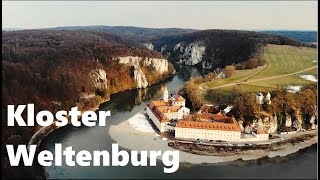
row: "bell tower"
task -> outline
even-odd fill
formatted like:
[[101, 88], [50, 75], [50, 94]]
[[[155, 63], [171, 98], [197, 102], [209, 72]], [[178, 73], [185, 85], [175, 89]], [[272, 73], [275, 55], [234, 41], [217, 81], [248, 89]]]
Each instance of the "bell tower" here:
[[168, 90], [166, 85], [165, 84], [165, 89], [163, 95], [163, 100], [164, 102], [168, 102], [169, 95]]

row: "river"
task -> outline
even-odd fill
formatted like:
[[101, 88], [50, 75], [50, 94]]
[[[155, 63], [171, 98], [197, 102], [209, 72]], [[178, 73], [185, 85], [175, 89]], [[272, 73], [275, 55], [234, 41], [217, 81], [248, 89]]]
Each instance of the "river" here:
[[[73, 178], [92, 179], [123, 178], [185, 178], [200, 178], [221, 179], [225, 178], [240, 179], [260, 178], [264, 179], [273, 178], [279, 179], [280, 178], [289, 179], [293, 178], [304, 179], [317, 179], [317, 146], [315, 145], [297, 153], [283, 157], [269, 158], [247, 161], [236, 161], [224, 163], [195, 165], [180, 163], [180, 168], [174, 174], [164, 174], [162, 161], [158, 161], [158, 166], [154, 167], [135, 167], [131, 166], [119, 167], [104, 166], [96, 167], [79, 167], [81, 166], [70, 167], [66, 165], [45, 167], [45, 171], [48, 178], [58, 179], [62, 178], [75, 179]], [[85, 150], [89, 151], [100, 150], [107, 150], [111, 152], [111, 144], [116, 142], [108, 135], [108, 131], [111, 125], [115, 125], [126, 120], [139, 111], [143, 109], [150, 100], [156, 99], [161, 97], [165, 85], [167, 85], [168, 91], [178, 91], [189, 78], [208, 73], [204, 71], [200, 72], [197, 68], [176, 66], [177, 72], [173, 77], [165, 81], [144, 89], [128, 91], [122, 92], [111, 96], [111, 100], [100, 105], [100, 110], [111, 110], [111, 116], [108, 120], [109, 124], [105, 127], [79, 127], [67, 126], [59, 129], [48, 135], [43, 141], [39, 150], [49, 150], [54, 153], [55, 143], [62, 143], [63, 147], [72, 146], [75, 151]]]

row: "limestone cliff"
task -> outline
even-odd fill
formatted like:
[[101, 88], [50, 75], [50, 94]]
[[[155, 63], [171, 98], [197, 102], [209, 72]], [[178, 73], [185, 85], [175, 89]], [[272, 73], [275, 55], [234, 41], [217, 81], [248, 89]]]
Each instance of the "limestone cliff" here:
[[102, 69], [95, 69], [90, 71], [89, 76], [93, 84], [93, 85], [97, 90], [102, 91], [106, 91], [107, 89], [107, 83], [106, 72]]
[[154, 47], [152, 43], [145, 43], [144, 46], [149, 49], [152, 50], [154, 49]]
[[244, 126], [243, 125], [243, 121], [245, 120], [241, 119], [238, 121], [238, 124], [241, 131], [242, 132], [246, 131], [245, 130]]
[[[83, 102], [82, 101], [96, 98], [97, 95], [102, 96], [103, 96], [106, 94], [108, 85], [107, 86], [107, 81], [106, 74], [105, 70], [101, 69], [92, 69], [88, 74], [88, 80], [90, 81], [91, 85], [86, 87], [82, 86], [79, 102]], [[86, 91], [86, 88], [88, 88], [91, 87], [93, 88], [93, 91]], [[106, 98], [108, 98], [107, 96]]]
[[287, 127], [291, 127], [292, 123], [292, 119], [290, 115], [288, 114], [286, 114], [285, 123], [286, 128]]
[[300, 109], [296, 109], [293, 117], [294, 120], [293, 121], [292, 126], [298, 130], [302, 130], [303, 129], [302, 126], [303, 121], [301, 111]]
[[187, 65], [195, 65], [200, 63], [201, 62], [202, 62], [206, 48], [203, 42], [196, 42], [190, 43], [180, 42], [174, 46], [173, 51], [179, 53], [179, 60], [180, 62], [184, 62]]
[[133, 75], [134, 73], [134, 79], [137, 83], [137, 87], [140, 88], [144, 88], [148, 86], [149, 85], [145, 75], [141, 69], [140, 67], [136, 66], [134, 66]]
[[311, 129], [316, 129], [317, 128], [316, 123], [316, 115], [312, 115], [309, 119], [309, 123], [311, 124]]
[[277, 124], [277, 116], [272, 116], [269, 114], [264, 113], [266, 114], [260, 116], [262, 117], [257, 117], [257, 118], [258, 119], [254, 120], [253, 125], [255, 129], [263, 130], [267, 132], [268, 133], [274, 133], [276, 132], [278, 127]]
[[[126, 64], [133, 67], [133, 78], [136, 82], [137, 84], [137, 88], [144, 88], [148, 86], [151, 82], [148, 81], [148, 77], [152, 74], [161, 76], [167, 73], [169, 73], [169, 63], [166, 59], [154, 58], [146, 58], [135, 56], [127, 56], [123, 57], [119, 57], [115, 58], [120, 64]], [[143, 69], [148, 69], [144, 72]]]
[[274, 116], [270, 118], [269, 125], [268, 133], [275, 133], [276, 132], [278, 127], [277, 120], [277, 116]]

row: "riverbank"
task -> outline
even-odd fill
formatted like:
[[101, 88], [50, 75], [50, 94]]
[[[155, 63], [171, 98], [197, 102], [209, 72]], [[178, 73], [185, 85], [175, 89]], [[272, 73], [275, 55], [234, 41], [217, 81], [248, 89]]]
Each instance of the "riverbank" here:
[[[38, 129], [33, 135], [30, 139], [28, 143], [28, 148], [33, 144], [37, 145], [37, 147], [40, 147], [40, 145], [43, 139], [49, 135], [52, 132], [60, 128], [60, 126], [55, 126], [54, 122], [53, 124], [49, 125], [51, 126], [39, 127]], [[84, 107], [82, 111], [81, 109], [81, 114], [86, 111], [95, 111], [99, 110], [100, 105], [106, 102], [110, 101], [110, 97], [106, 99], [101, 99], [101, 101], [95, 104], [91, 107]], [[171, 78], [176, 74], [176, 70], [174, 68], [173, 71], [167, 76], [165, 78], [158, 81], [153, 84], [150, 84], [146, 87], [149, 87], [163, 82]], [[111, 95], [127, 91], [131, 91], [133, 89], [126, 89], [128, 90], [119, 91], [115, 93], [111, 94]], [[96, 97], [91, 97], [92, 99]], [[140, 88], [135, 88], [138, 89]]]
[[272, 158], [278, 156], [282, 157], [293, 153], [317, 143], [317, 132], [311, 132], [309, 133], [295, 136], [290, 139], [282, 141], [268, 144], [241, 146], [214, 145], [200, 144], [196, 144], [176, 141], [169, 144], [170, 147], [186, 152], [194, 154], [204, 155], [211, 156], [231, 156], [235, 155], [239, 156], [239, 159], [246, 160], [259, 159], [257, 158], [267, 157]]
[[[39, 128], [33, 135], [30, 139], [28, 143], [28, 150], [31, 144], [32, 145], [37, 145], [37, 149], [38, 151], [38, 147], [40, 147], [40, 145], [43, 139], [49, 135], [52, 132], [64, 126], [56, 126], [55, 123], [53, 123], [49, 126], [44, 126]], [[100, 104], [90, 108], [86, 108], [86, 109], [81, 111], [81, 115], [86, 111], [95, 111], [99, 109]], [[110, 100], [110, 98], [107, 99], [102, 102], [102, 103]], [[70, 124], [70, 119], [69, 122]]]
[[[242, 160], [251, 160], [266, 157], [272, 158], [278, 156], [282, 157], [296, 152], [317, 143], [317, 132], [312, 132], [306, 136], [306, 134], [290, 139], [266, 145], [248, 146], [236, 146], [232, 147], [228, 146], [220, 146], [188, 144], [176, 141], [171, 141], [161, 136], [155, 131], [152, 132], [148, 131], [143, 132], [131, 125], [136, 117], [140, 115], [135, 115], [134, 117], [116, 125], [111, 126], [109, 132], [110, 136], [121, 146], [128, 149], [139, 151], [143, 150], [147, 151], [158, 150], [162, 151], [171, 150], [180, 150], [180, 162], [195, 164], [208, 163], [216, 163], [232, 161], [241, 159]], [[170, 147], [168, 146], [168, 142], [172, 142]], [[140, 123], [144, 119], [139, 119]]]

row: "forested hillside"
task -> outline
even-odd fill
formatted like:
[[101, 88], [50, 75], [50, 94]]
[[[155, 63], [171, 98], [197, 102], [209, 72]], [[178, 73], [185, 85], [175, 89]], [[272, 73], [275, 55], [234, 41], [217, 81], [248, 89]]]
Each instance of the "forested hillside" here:
[[261, 47], [267, 44], [274, 44], [298, 46], [310, 46], [306, 44], [295, 40], [294, 39], [278, 35], [273, 35], [250, 31], [222, 30], [204, 30], [182, 35], [161, 37], [153, 42], [156, 50], [160, 52], [170, 60], [170, 61], [184, 63], [188, 65], [198, 65], [207, 69], [213, 69], [217, 67], [223, 67], [227, 65], [242, 63], [252, 58], [260, 58], [259, 55], [262, 51]]
[[250, 68], [249, 65], [252, 61], [259, 61], [259, 65], [263, 64], [263, 60], [261, 58], [261, 47], [267, 44], [273, 44], [316, 47], [316, 45], [309, 43], [316, 42], [316, 31], [251, 31], [229, 30], [222, 30], [218, 29], [210, 30], [185, 29], [175, 28], [152, 28], [125, 26], [68, 26], [66, 27], [56, 27], [50, 29], [67, 30], [77, 30], [96, 31], [107, 32], [111, 34], [117, 35], [132, 45], [143, 48], [153, 49], [159, 51], [172, 62], [179, 62], [188, 65], [196, 65], [205, 69], [214, 69], [217, 67], [223, 67], [232, 64], [242, 64], [237, 66], [242, 68]]
[[[174, 70], [171, 64], [167, 62], [159, 52], [139, 48], [127, 45], [127, 43], [117, 36], [108, 34], [101, 32], [77, 31], [33, 30], [2, 32], [2, 136], [3, 166], [7, 167], [6, 174], [11, 176], [24, 174], [24, 177], [36, 177], [38, 173], [41, 176], [41, 170], [29, 170], [25, 167], [13, 168], [8, 163], [5, 144], [26, 144], [38, 127], [7, 127], [7, 105], [11, 104], [15, 105], [32, 103], [35, 104], [35, 113], [41, 110], [48, 110], [54, 113], [59, 110], [68, 110], [72, 107], [77, 105], [80, 110], [85, 110], [96, 107], [101, 103], [109, 99], [110, 94], [130, 89], [140, 88], [139, 83], [144, 82], [143, 87], [156, 83], [170, 76]], [[124, 61], [120, 63], [122, 59], [135, 60], [136, 64], [129, 63]], [[24, 171], [29, 173], [13, 173], [17, 171]]]
[[127, 40], [136, 45], [142, 44], [140, 43], [148, 42], [161, 37], [171, 35], [175, 35], [188, 33], [197, 31], [199, 30], [192, 29], [170, 28], [147, 28], [143, 27], [125, 26], [68, 26], [64, 27], [59, 27], [51, 28], [49, 29], [58, 30], [79, 30], [94, 31], [98, 31], [105, 32], [119, 36]]

